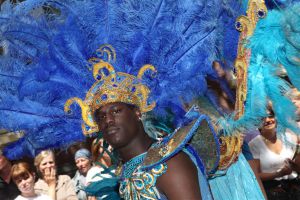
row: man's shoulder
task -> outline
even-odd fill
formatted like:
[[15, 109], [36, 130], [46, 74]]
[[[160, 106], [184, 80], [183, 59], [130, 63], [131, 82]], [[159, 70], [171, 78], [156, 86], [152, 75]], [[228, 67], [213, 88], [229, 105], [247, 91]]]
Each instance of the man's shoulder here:
[[[195, 199], [199, 199], [201, 196], [200, 192], [200, 188], [198, 176], [199, 171], [198, 166], [194, 163], [192, 159], [188, 154], [183, 151], [179, 151], [179, 152], [166, 161], [167, 169], [165, 174], [158, 178], [157, 183], [157, 187], [165, 194], [169, 197], [173, 197], [177, 196], [178, 198]], [[179, 189], [184, 193], [180, 194]], [[179, 181], [181, 186], [178, 186]]]
[[194, 163], [189, 155], [183, 151], [180, 151], [168, 160], [166, 161], [166, 165], [167, 163], [169, 173], [172, 173], [174, 171], [175, 174], [176, 172], [176, 171], [182, 168], [183, 169], [182, 172], [186, 172], [186, 169], [189, 168], [197, 168], [197, 167]]

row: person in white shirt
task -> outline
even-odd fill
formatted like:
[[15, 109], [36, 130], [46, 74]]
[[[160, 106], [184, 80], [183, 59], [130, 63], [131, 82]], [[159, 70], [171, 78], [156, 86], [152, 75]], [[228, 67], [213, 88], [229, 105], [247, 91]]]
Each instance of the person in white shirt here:
[[284, 135], [280, 138], [278, 137], [277, 132], [277, 123], [273, 111], [269, 107], [269, 116], [264, 119], [262, 125], [259, 129], [261, 135], [258, 135], [248, 143], [252, 154], [254, 158], [259, 160], [259, 175], [262, 181], [266, 191], [269, 200], [276, 199], [294, 199], [300, 199], [300, 187], [297, 179], [298, 175], [297, 171], [299, 171], [297, 162], [295, 162], [296, 152], [298, 141], [297, 137], [294, 133], [286, 131]]
[[21, 193], [20, 195], [15, 198], [15, 200], [54, 200], [49, 197], [49, 196], [41, 194], [36, 194], [34, 189], [35, 181], [35, 174], [33, 170], [28, 163], [24, 162], [19, 162], [21, 163], [14, 164], [12, 167], [11, 172], [12, 180], [14, 181]]

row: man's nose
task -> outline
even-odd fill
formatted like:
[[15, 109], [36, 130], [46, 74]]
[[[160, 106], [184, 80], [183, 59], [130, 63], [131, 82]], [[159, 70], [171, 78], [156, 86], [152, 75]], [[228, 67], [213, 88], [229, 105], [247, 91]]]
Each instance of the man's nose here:
[[110, 113], [109, 112], [106, 116], [106, 123], [108, 124], [112, 124], [114, 121], [114, 116]]

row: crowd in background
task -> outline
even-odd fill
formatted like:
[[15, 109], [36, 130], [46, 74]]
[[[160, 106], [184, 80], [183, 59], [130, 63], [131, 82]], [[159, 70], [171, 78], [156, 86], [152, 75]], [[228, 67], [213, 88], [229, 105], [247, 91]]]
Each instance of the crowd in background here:
[[[83, 190], [92, 182], [96, 182], [101, 180], [104, 178], [109, 178], [114, 171], [109, 168], [111, 165], [111, 159], [107, 152], [112, 149], [108, 148], [105, 152], [102, 140], [95, 139], [89, 147], [90, 142], [76, 144], [72, 146], [67, 150], [64, 150], [64, 153], [56, 151], [48, 150], [41, 151], [34, 159], [25, 159], [17, 161], [9, 161], [1, 152], [0, 159], [0, 200], [28, 200], [78, 200], [94, 200], [98, 198], [88, 194]], [[103, 171], [106, 169], [110, 169], [109, 173]], [[99, 196], [99, 200], [104, 196]]]

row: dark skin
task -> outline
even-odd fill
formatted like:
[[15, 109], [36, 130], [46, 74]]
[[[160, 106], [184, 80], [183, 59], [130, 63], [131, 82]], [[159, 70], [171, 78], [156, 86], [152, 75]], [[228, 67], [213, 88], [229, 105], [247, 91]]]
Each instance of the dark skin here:
[[[141, 119], [140, 121], [141, 113], [138, 108], [121, 102], [107, 104], [98, 109], [95, 113], [95, 118], [105, 140], [118, 152], [123, 163], [128, 161], [134, 157], [147, 151], [153, 142], [153, 140], [146, 134]], [[190, 158], [183, 152], [181, 152], [166, 162], [168, 167], [167, 172], [158, 178], [156, 186], [160, 192], [167, 196], [168, 200], [183, 200], [181, 199], [197, 200], [201, 199], [200, 187], [198, 182], [197, 169]]]

